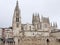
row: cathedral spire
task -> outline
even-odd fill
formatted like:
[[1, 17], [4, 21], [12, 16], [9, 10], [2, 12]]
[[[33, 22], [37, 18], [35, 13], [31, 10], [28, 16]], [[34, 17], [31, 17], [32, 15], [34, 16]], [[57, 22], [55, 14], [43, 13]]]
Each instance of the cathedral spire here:
[[13, 20], [13, 29], [16, 29], [16, 31], [18, 27], [20, 31], [21, 29], [21, 14], [18, 3], [18, 0], [16, 2], [16, 6], [14, 11]]
[[18, 0], [17, 1], [17, 6], [18, 4]]
[[16, 6], [15, 10], [19, 10], [18, 0], [16, 2]]

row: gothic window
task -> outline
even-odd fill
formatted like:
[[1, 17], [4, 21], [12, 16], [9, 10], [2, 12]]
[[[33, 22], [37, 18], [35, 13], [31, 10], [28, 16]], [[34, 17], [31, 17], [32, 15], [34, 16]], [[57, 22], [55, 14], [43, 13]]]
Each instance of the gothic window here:
[[19, 18], [16, 18], [16, 22], [19, 22]]

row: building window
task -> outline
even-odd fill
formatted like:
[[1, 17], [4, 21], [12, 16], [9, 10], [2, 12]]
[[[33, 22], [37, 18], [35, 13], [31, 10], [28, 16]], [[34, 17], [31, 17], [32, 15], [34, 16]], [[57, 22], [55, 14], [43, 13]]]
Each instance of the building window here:
[[19, 18], [16, 18], [16, 22], [19, 22]]

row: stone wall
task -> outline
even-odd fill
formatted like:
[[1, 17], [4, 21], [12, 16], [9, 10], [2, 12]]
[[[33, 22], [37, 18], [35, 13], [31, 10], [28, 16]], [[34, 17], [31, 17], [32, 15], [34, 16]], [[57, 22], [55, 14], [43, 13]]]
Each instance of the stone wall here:
[[52, 37], [23, 37], [25, 38], [21, 38], [19, 44], [20, 45], [60, 45], [60, 42], [54, 38]]

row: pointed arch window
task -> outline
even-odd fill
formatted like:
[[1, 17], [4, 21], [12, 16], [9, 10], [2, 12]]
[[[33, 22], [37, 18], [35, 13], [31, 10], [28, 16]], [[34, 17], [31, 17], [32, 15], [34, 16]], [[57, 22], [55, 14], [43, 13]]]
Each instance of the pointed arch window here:
[[19, 18], [16, 18], [16, 22], [19, 22]]

